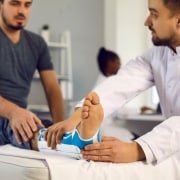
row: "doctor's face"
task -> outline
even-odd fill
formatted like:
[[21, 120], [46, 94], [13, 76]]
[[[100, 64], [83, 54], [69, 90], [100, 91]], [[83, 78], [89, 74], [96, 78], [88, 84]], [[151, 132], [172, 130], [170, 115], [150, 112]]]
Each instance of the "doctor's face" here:
[[30, 12], [31, 8], [32, 0], [4, 0], [4, 2], [0, 2], [0, 11], [1, 25], [2, 25], [9, 29], [13, 30], [17, 30], [21, 29], [26, 25]]
[[163, 0], [148, 0], [149, 15], [146, 20], [145, 22], [145, 26], [148, 26], [152, 34], [152, 41], [154, 44], [155, 45], [166, 45], [171, 47], [175, 47], [180, 44], [179, 36], [177, 32], [178, 32], [177, 23], [178, 25], [178, 15], [174, 13], [174, 14], [165, 6]]

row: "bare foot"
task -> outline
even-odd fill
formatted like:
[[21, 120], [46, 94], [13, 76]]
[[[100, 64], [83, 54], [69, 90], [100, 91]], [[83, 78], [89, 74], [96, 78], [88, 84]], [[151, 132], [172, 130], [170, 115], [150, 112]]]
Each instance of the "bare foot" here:
[[82, 109], [81, 116], [81, 122], [77, 128], [82, 138], [87, 139], [88, 139], [94, 136], [94, 135], [100, 127], [104, 115], [102, 107], [100, 103], [100, 101], [98, 95], [94, 92], [90, 92], [85, 99]]

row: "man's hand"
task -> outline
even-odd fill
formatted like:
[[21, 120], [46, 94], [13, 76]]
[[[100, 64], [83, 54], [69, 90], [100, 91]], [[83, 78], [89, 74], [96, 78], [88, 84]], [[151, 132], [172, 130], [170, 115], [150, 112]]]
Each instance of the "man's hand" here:
[[107, 162], [120, 163], [124, 163], [133, 162], [141, 160], [145, 160], [145, 156], [144, 153], [141, 148], [136, 142], [132, 142], [128, 143], [126, 142], [122, 142], [122, 141], [112, 137], [102, 137], [102, 141], [100, 143], [96, 143], [89, 145], [86, 146], [84, 150], [81, 151], [82, 154], [85, 159], [96, 161]]
[[38, 129], [38, 127], [44, 127], [41, 121], [36, 115], [29, 111], [25, 109], [21, 108], [16, 108], [16, 110], [11, 113], [11, 117], [9, 119], [10, 125], [13, 131], [18, 143], [21, 144], [22, 142], [22, 140], [27, 141], [28, 141], [32, 138], [34, 131], [35, 133]]
[[48, 128], [45, 134], [45, 140], [47, 141], [48, 147], [52, 147], [50, 148], [55, 149], [57, 144], [59, 144], [63, 136], [66, 132], [71, 131], [78, 125], [81, 120], [81, 108], [78, 108], [68, 119], [57, 123]]
[[54, 124], [48, 128], [45, 134], [45, 140], [47, 141], [48, 147], [52, 147], [50, 148], [55, 149], [57, 144], [59, 144], [63, 136], [66, 132], [71, 131], [76, 127], [76, 123], [75, 125], [71, 120], [65, 120]]

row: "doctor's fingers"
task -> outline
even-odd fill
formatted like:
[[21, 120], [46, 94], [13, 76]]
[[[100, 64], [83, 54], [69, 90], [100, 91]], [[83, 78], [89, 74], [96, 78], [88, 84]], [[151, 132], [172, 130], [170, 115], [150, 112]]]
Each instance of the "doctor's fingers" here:
[[102, 136], [101, 141], [112, 141], [119, 140], [117, 138], [109, 136]]
[[92, 150], [81, 150], [81, 152], [83, 155], [84, 156], [88, 155], [95, 156], [106, 156], [107, 154], [107, 156], [111, 155], [111, 149], [96, 149]]
[[96, 161], [107, 162], [113, 162], [113, 158], [111, 157], [113, 157], [111, 153], [111, 150], [109, 149], [105, 149], [103, 150], [99, 150], [85, 151], [81, 151], [82, 154], [84, 159]]
[[113, 141], [102, 141], [102, 142], [90, 144], [86, 146], [85, 145], [85, 150], [91, 151], [92, 150], [96, 150], [111, 149], [112, 147]]
[[88, 155], [87, 156], [83, 156], [85, 160], [86, 159], [87, 160], [91, 160], [97, 162], [114, 162], [111, 156], [104, 155], [104, 156], [89, 155]]

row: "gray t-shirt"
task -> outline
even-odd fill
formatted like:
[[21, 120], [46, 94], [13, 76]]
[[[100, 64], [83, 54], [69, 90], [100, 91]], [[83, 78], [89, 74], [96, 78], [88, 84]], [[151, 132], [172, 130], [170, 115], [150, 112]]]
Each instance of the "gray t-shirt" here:
[[9, 100], [22, 107], [27, 107], [27, 99], [30, 89], [31, 82], [36, 69], [40, 71], [53, 69], [53, 67], [50, 56], [48, 48], [42, 37], [26, 30], [22, 30], [20, 40], [17, 44], [12, 43], [12, 42], [4, 33], [0, 28], [0, 95]]

